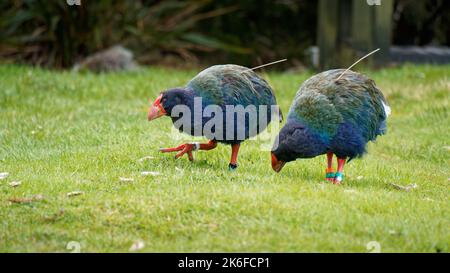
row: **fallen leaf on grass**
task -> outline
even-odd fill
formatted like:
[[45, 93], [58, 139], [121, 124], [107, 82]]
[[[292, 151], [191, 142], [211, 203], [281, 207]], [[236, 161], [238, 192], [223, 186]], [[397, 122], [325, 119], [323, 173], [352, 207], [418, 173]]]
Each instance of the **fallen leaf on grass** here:
[[20, 186], [22, 182], [20, 181], [13, 181], [8, 184], [12, 187], [16, 187]]
[[8, 177], [9, 175], [10, 174], [6, 172], [2, 172], [1, 174], [0, 172], [0, 180], [2, 180]]
[[357, 178], [355, 179], [359, 180], [363, 179], [363, 176], [357, 176]]
[[155, 158], [152, 156], [146, 156], [144, 157], [139, 159], [138, 162], [144, 162], [146, 160], [151, 160]]
[[132, 182], [135, 180], [132, 178], [119, 177], [119, 181], [122, 182]]
[[71, 197], [81, 195], [85, 193], [81, 191], [74, 191], [72, 192], [67, 193], [67, 197]]
[[326, 187], [325, 183], [321, 182], [318, 184], [319, 190], [323, 191], [327, 188]]
[[31, 134], [34, 135], [36, 134], [44, 128], [41, 126], [37, 126], [36, 129], [31, 131]]
[[185, 171], [186, 170], [176, 167], [175, 166], [176, 173], [177, 171], [177, 176], [183, 176]]
[[209, 231], [217, 231], [219, 229], [219, 225], [215, 223], [209, 223], [208, 226]]
[[48, 221], [52, 222], [57, 220], [63, 216], [64, 212], [63, 208], [62, 210], [61, 208], [59, 211], [49, 216], [44, 216], [44, 220], [47, 221]]
[[388, 231], [390, 235], [397, 235], [398, 233], [398, 232], [394, 230], [390, 230]]
[[399, 185], [392, 183], [387, 183], [396, 189], [398, 190], [409, 191], [412, 189], [413, 189], [417, 188], [417, 184], [411, 184], [404, 186]]
[[148, 171], [144, 171], [140, 173], [142, 174], [140, 175], [145, 176], [158, 176], [162, 174], [160, 172]]
[[145, 247], [145, 243], [141, 240], [138, 240], [134, 242], [131, 246], [129, 250], [130, 251], [137, 251], [143, 249]]
[[30, 203], [35, 201], [39, 201], [43, 200], [43, 196], [39, 194], [40, 195], [35, 195], [29, 198], [9, 198], [8, 201], [12, 203]]

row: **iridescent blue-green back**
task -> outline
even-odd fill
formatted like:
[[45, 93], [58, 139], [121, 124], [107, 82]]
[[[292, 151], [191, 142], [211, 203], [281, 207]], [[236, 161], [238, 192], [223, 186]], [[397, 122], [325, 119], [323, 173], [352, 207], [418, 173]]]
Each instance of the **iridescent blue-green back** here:
[[[212, 66], [204, 70], [197, 75], [187, 84], [187, 88], [195, 93], [195, 97], [202, 97], [203, 108], [212, 105], [217, 105], [221, 107], [226, 115], [226, 106], [255, 106], [258, 117], [263, 114], [268, 118], [267, 123], [253, 123], [247, 117], [244, 124], [239, 124], [235, 115], [233, 123], [236, 132], [239, 126], [245, 128], [246, 138], [255, 136], [249, 132], [253, 132], [252, 127], [256, 128], [258, 133], [264, 130], [270, 122], [272, 118], [272, 111], [271, 106], [276, 106], [277, 104], [274, 92], [268, 83], [251, 69], [236, 65], [229, 64], [225, 65], [218, 65]], [[235, 139], [228, 140], [219, 142], [231, 143], [240, 142]], [[226, 135], [227, 121], [225, 117], [223, 126], [224, 131]], [[281, 111], [276, 121], [281, 121]], [[203, 118], [203, 126], [209, 119]], [[266, 106], [265, 110], [259, 106]]]
[[211, 103], [219, 105], [276, 105], [276, 100], [272, 89], [267, 82], [252, 70], [242, 66], [229, 64], [227, 65], [218, 65], [212, 66], [202, 71], [189, 82], [187, 86], [195, 90], [196, 94]]
[[342, 146], [347, 145], [345, 142], [350, 142], [354, 141], [365, 142], [353, 147], [362, 147], [362, 151], [355, 151], [355, 155], [361, 155], [364, 151], [365, 144], [369, 141], [375, 140], [377, 136], [386, 133], [386, 118], [390, 111], [389, 107], [382, 93], [376, 86], [374, 81], [359, 73], [351, 71], [346, 72], [339, 78], [344, 71], [343, 69], [336, 69], [323, 72], [316, 75], [304, 82], [298, 91], [292, 104], [288, 114], [287, 120], [294, 119], [304, 124], [310, 129], [317, 133], [323, 141], [331, 146], [335, 142]]

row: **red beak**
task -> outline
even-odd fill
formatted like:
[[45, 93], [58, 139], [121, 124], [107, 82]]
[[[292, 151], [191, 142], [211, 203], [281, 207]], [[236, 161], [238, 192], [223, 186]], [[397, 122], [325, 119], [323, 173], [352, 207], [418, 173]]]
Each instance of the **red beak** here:
[[284, 166], [286, 162], [280, 161], [276, 158], [276, 157], [273, 153], [271, 154], [272, 158], [272, 166], [273, 170], [277, 172], [277, 173], [281, 171], [281, 170]]
[[148, 120], [150, 121], [160, 117], [166, 114], [166, 112], [161, 104], [162, 93], [154, 102], [150, 108], [149, 109], [148, 116]]

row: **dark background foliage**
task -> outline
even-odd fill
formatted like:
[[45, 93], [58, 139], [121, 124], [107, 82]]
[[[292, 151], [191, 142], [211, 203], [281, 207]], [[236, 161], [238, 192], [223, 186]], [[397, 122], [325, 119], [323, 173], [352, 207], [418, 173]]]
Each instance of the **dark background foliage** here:
[[[121, 44], [133, 50], [139, 62], [145, 64], [190, 65], [205, 63], [231, 62], [247, 65], [255, 65], [282, 58], [288, 58], [291, 64], [303, 63], [305, 49], [316, 43], [317, 0], [283, 0], [239, 1], [227, 0], [217, 1], [207, 0], [185, 1], [176, 0], [156, 1], [125, 1], [105, 0], [93, 1], [81, 0], [81, 5], [68, 5], [65, 0], [40, 1], [36, 0], [0, 1], [0, 58], [4, 61], [25, 62], [37, 65], [53, 67], [69, 67], [86, 55], [116, 44]], [[450, 45], [450, 1], [442, 0], [395, 0], [393, 44], [425, 45], [430, 44]]]

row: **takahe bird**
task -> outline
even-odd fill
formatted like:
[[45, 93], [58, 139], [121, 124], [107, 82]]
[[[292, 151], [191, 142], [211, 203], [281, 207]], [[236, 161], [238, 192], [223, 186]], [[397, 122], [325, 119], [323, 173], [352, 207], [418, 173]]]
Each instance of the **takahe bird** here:
[[[366, 151], [366, 144], [370, 141], [374, 141], [378, 135], [386, 134], [386, 119], [391, 111], [382, 93], [376, 86], [374, 81], [361, 74], [350, 70], [337, 69], [323, 72], [312, 77], [303, 83], [298, 91], [290, 108], [285, 126], [280, 131], [272, 150], [272, 167], [277, 173], [281, 170], [286, 162], [294, 161], [298, 158], [311, 158], [323, 154], [327, 154], [328, 164], [326, 171], [326, 179], [336, 184], [340, 184], [343, 179], [343, 168], [346, 161], [356, 157], [361, 157]], [[337, 158], [338, 166], [336, 174], [332, 167], [333, 153]]]
[[[259, 76], [251, 69], [236, 65], [215, 65], [204, 70], [192, 79], [185, 87], [170, 89], [160, 94], [149, 109], [148, 116], [149, 121], [165, 115], [170, 116], [174, 125], [179, 131], [195, 136], [203, 136], [209, 139], [209, 143], [186, 143], [174, 148], [161, 148], [160, 152], [178, 152], [174, 158], [178, 158], [185, 154], [188, 155], [189, 160], [193, 160], [192, 152], [198, 150], [210, 150], [215, 148], [218, 142], [231, 145], [232, 153], [228, 169], [233, 170], [237, 168], [237, 156], [241, 142], [259, 133], [265, 129], [272, 119], [272, 114], [276, 115], [281, 123], [281, 112], [276, 113], [278, 109], [273, 90], [266, 81]], [[175, 106], [186, 106], [191, 113], [190, 124], [181, 126], [177, 123], [184, 114], [177, 116]], [[248, 106], [256, 106], [252, 111], [258, 118], [252, 121], [249, 113], [244, 114], [244, 118], [238, 118], [238, 113], [233, 113], [229, 106], [240, 107], [244, 108]], [[210, 106], [217, 106], [222, 112], [210, 116], [203, 113]], [[205, 126], [216, 116], [220, 118], [221, 123], [214, 126], [208, 131]], [[195, 110], [202, 115], [200, 119], [195, 119]], [[194, 102], [200, 98], [201, 104]]]

